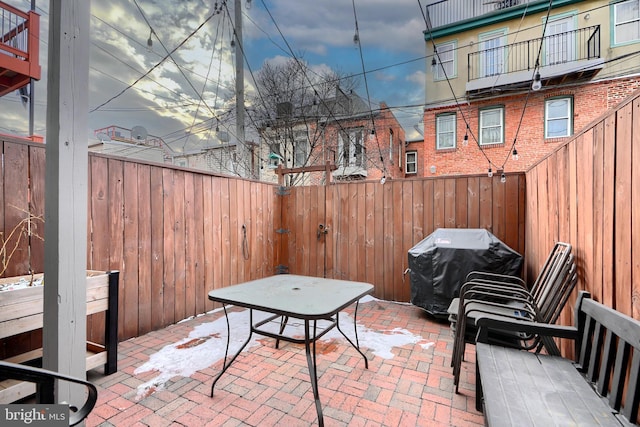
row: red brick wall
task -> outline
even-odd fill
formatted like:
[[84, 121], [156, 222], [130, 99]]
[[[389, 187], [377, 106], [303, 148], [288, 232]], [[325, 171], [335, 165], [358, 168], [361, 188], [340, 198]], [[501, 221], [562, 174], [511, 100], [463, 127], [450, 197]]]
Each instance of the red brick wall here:
[[[560, 88], [552, 88], [545, 90], [486, 100], [473, 101], [468, 104], [462, 104], [460, 109], [453, 107], [429, 109], [424, 112], [424, 149], [418, 162], [422, 163], [425, 176], [440, 175], [486, 173], [490, 165], [494, 172], [504, 167], [505, 172], [526, 170], [558, 146], [566, 138], [544, 139], [544, 104], [546, 99], [559, 96], [573, 96], [573, 133], [579, 133], [588, 124], [640, 88], [640, 77], [634, 77]], [[486, 146], [480, 151], [471, 133], [478, 139], [478, 112], [480, 108], [502, 105], [505, 109], [505, 143], [497, 146]], [[436, 115], [445, 112], [457, 112], [457, 140], [455, 149], [445, 150], [436, 150], [435, 133], [435, 125]], [[462, 116], [468, 121], [470, 130], [468, 146], [463, 146], [462, 142], [465, 131], [465, 123]], [[510, 153], [515, 138], [519, 160], [513, 161]], [[526, 113], [518, 130], [525, 104]], [[430, 172], [431, 165], [436, 167], [435, 175]]]

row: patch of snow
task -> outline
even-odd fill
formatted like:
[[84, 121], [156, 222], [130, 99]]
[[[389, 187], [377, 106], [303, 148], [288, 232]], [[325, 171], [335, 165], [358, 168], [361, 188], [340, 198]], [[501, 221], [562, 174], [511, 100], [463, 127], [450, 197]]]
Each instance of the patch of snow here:
[[22, 278], [15, 282], [4, 284], [0, 284], [0, 291], [8, 291], [27, 288], [31, 287], [42, 286], [44, 283], [44, 277], [34, 278], [33, 281]]
[[[155, 371], [159, 372], [158, 376], [138, 386], [137, 398], [140, 399], [163, 387], [172, 378], [177, 376], [188, 377], [198, 371], [209, 367], [224, 358], [227, 335], [226, 319], [222, 317], [214, 321], [201, 324], [195, 327], [189, 336], [175, 343], [166, 346], [156, 353], [152, 354], [147, 362], [135, 369], [134, 374]], [[386, 359], [393, 358], [392, 348], [410, 344], [420, 344], [425, 350], [435, 344], [426, 342], [422, 337], [404, 329], [396, 328], [386, 331], [374, 331], [358, 323], [356, 326], [360, 347], [370, 349], [374, 355]], [[248, 338], [250, 321], [249, 309], [237, 312], [228, 312], [229, 325], [232, 331], [228, 354], [230, 359]], [[342, 311], [339, 315], [341, 330], [355, 343], [353, 318]], [[304, 321], [290, 318], [284, 333], [288, 336], [304, 337]], [[340, 332], [335, 328], [322, 337], [320, 341], [339, 340], [346, 341]], [[254, 334], [244, 350], [248, 350], [261, 344], [258, 340], [265, 338], [261, 335]], [[260, 328], [272, 332], [278, 332], [279, 321], [271, 321]], [[253, 310], [254, 324], [273, 314]], [[361, 303], [378, 300], [369, 296], [362, 298]], [[319, 330], [329, 323], [318, 321]]]

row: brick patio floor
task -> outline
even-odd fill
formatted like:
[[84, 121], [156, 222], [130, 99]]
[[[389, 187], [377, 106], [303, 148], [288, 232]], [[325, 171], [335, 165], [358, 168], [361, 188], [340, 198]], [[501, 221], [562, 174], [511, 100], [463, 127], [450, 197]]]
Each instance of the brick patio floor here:
[[[137, 387], [155, 377], [159, 372], [147, 372], [136, 375], [133, 371], [165, 346], [186, 339], [195, 326], [224, 317], [223, 311], [216, 311], [119, 344], [119, 372], [106, 377], [94, 372], [88, 378], [100, 388], [98, 404], [87, 419], [86, 426], [306, 426], [317, 425], [317, 416], [309, 378], [304, 346], [286, 343], [275, 349], [273, 339], [261, 339], [261, 344], [242, 353], [217, 384], [213, 399], [209, 395], [212, 382], [222, 366], [222, 360], [186, 378], [177, 375], [156, 390], [152, 389], [140, 395]], [[361, 346], [369, 361], [369, 369], [365, 369], [362, 357], [344, 340], [319, 341], [317, 355], [319, 392], [326, 426], [484, 426], [483, 416], [474, 409], [474, 346], [468, 346], [461, 376], [460, 394], [454, 394], [451, 366], [452, 337], [448, 324], [435, 322], [420, 309], [410, 305], [373, 300], [359, 305], [357, 323], [375, 331], [388, 333], [395, 328], [402, 328], [422, 338], [418, 343], [392, 348], [393, 358], [384, 358], [373, 354], [371, 349]], [[353, 316], [352, 307], [344, 311]]]

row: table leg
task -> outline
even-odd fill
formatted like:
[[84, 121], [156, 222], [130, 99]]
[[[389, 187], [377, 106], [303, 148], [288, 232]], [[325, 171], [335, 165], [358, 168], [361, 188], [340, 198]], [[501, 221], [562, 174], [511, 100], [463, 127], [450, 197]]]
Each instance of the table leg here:
[[230, 340], [230, 327], [228, 313], [226, 309], [226, 305], [223, 304], [223, 308], [225, 315], [227, 326], [227, 340], [224, 359], [222, 371], [218, 375], [214, 380], [212, 384], [211, 391], [211, 397], [213, 397], [214, 387], [217, 382], [248, 344], [251, 339], [253, 331], [252, 324], [253, 326], [253, 310], [249, 308], [249, 327], [250, 333], [247, 339], [238, 351], [227, 364], [227, 360], [229, 348]]
[[[279, 335], [282, 335], [285, 328], [288, 322], [289, 317], [287, 316], [282, 316], [281, 318], [281, 322], [279, 331]], [[276, 341], [275, 348], [278, 349], [279, 347], [279, 339], [276, 339]]]
[[[309, 320], [305, 319], [305, 348], [311, 383], [314, 396], [318, 419], [319, 427], [323, 427], [324, 423], [321, 404], [319, 394], [317, 375], [316, 350], [316, 331], [317, 321], [314, 320], [313, 325], [313, 336], [311, 339], [309, 332]], [[311, 341], [313, 344], [313, 355], [311, 355]]]
[[368, 369], [368, 360], [365, 354], [360, 350], [359, 345], [357, 330], [357, 316], [359, 301], [356, 301], [356, 304], [354, 316], [354, 330], [356, 343], [354, 344], [348, 336], [341, 330], [339, 322], [339, 313], [336, 313], [336, 325], [339, 331], [356, 350], [360, 353], [363, 358], [365, 362], [365, 368]]

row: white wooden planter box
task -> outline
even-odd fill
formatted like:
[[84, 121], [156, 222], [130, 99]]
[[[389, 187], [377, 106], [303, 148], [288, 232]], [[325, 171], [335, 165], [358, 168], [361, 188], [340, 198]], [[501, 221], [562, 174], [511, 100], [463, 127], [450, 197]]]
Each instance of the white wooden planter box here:
[[[87, 274], [87, 290], [86, 311], [87, 315], [106, 311], [105, 330], [105, 345], [87, 342], [86, 358], [86, 367], [87, 371], [104, 365], [104, 373], [108, 375], [117, 371], [117, 349], [118, 285], [119, 271], [107, 272], [89, 270]], [[0, 339], [43, 328], [43, 309], [44, 305], [43, 286], [34, 286], [26, 288], [4, 291], [0, 291]], [[0, 404], [11, 403], [35, 393], [35, 384], [13, 380], [0, 381]], [[6, 361], [16, 363], [23, 363], [42, 358], [42, 347], [41, 348], [6, 359]], [[0, 284], [13, 283], [23, 278], [30, 280], [32, 276], [20, 276], [0, 279]], [[39, 273], [35, 278], [43, 276]]]

